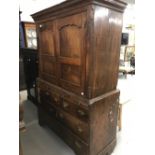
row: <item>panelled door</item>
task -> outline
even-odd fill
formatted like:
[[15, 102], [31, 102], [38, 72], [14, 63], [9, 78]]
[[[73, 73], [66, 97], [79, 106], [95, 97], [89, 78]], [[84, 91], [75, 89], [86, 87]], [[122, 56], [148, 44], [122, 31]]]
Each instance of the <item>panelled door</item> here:
[[70, 91], [81, 95], [86, 95], [84, 94], [85, 70], [85, 57], [86, 59], [85, 52], [85, 34], [86, 30], [85, 29], [86, 17], [86, 13], [85, 12], [83, 13], [77, 14], [58, 19], [56, 29], [56, 38], [58, 47], [57, 48], [58, 54], [59, 74], [58, 72], [59, 78], [59, 82], [61, 86], [62, 87]]
[[54, 84], [57, 84], [57, 71], [56, 54], [55, 37], [55, 29], [54, 31], [55, 23], [52, 21], [48, 22], [47, 22], [39, 24], [39, 45], [40, 63], [40, 77], [45, 80]]

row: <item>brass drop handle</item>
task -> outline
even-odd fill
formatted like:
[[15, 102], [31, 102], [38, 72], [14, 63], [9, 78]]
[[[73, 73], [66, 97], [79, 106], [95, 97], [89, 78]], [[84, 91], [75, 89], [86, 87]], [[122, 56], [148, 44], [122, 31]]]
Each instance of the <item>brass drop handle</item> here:
[[79, 127], [77, 129], [79, 133], [80, 131], [80, 133], [84, 131], [81, 129], [83, 128]]
[[58, 98], [54, 97], [54, 101], [57, 102], [58, 102]]
[[113, 111], [111, 109], [109, 113], [108, 112], [108, 117], [109, 117], [111, 124], [114, 120], [113, 115]]
[[49, 92], [46, 92], [46, 95], [49, 96], [50, 95]]
[[110, 111], [110, 115], [112, 115], [112, 113], [114, 112]]
[[84, 116], [86, 115], [84, 111], [80, 110], [77, 111], [79, 115]]
[[63, 107], [66, 108], [70, 105], [66, 102], [63, 102]]
[[65, 116], [61, 113], [59, 113], [59, 116], [62, 120], [64, 117]]
[[81, 146], [80, 143], [77, 141], [75, 141], [76, 148], [77, 146], [80, 150]]

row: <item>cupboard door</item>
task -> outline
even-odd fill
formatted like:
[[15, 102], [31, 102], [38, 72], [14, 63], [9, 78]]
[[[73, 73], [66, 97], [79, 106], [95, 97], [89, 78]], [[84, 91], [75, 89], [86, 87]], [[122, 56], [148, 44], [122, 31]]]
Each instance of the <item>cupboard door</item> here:
[[51, 56], [55, 56], [56, 51], [54, 50], [56, 50], [55, 47], [54, 28], [54, 22], [50, 21], [52, 22], [40, 23], [39, 26], [39, 46], [40, 54], [46, 54]]
[[51, 21], [50, 22], [40, 23], [39, 26], [39, 48], [40, 68], [40, 77], [45, 80], [54, 84], [57, 84], [57, 69], [56, 54], [55, 37], [55, 32], [54, 28], [55, 26], [55, 22]]
[[86, 22], [86, 12], [74, 15], [65, 17], [58, 20], [56, 28], [57, 36], [56, 34], [58, 47], [58, 54], [59, 74], [59, 80], [61, 87], [62, 87], [71, 91], [78, 94], [84, 95], [84, 91], [85, 71], [85, 34], [86, 30], [85, 26]]

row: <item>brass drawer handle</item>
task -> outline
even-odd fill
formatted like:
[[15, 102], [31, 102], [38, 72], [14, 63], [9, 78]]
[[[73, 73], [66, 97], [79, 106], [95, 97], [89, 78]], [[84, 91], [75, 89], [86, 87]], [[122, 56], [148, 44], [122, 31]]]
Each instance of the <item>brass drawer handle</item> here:
[[77, 141], [75, 141], [76, 148], [77, 146], [80, 150], [81, 148], [81, 144]]
[[109, 113], [108, 112], [108, 117], [111, 123], [114, 121], [113, 111], [111, 109]]
[[48, 96], [50, 95], [49, 92], [44, 93]]
[[58, 102], [58, 98], [54, 97], [54, 101], [57, 102]]
[[114, 112], [110, 111], [110, 115], [114, 114], [112, 113]]
[[59, 113], [59, 117], [62, 119], [64, 119], [64, 115], [61, 113]]
[[67, 102], [63, 102], [63, 108], [67, 108], [69, 105]]
[[79, 127], [77, 129], [79, 133], [80, 131], [80, 133], [84, 131], [81, 129], [83, 128]]
[[77, 111], [79, 115], [84, 116], [87, 114], [83, 111], [81, 110], [79, 110]]

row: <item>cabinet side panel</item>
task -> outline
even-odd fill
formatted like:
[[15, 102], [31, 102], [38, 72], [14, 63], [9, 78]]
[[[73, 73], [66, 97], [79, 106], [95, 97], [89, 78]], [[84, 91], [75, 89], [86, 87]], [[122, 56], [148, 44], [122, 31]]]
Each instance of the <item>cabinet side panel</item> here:
[[120, 49], [121, 40], [122, 22], [122, 13], [116, 12], [111, 10], [107, 8], [97, 6], [95, 7], [94, 22], [94, 51], [95, 55], [94, 59], [95, 67], [94, 71], [93, 90], [92, 97], [96, 97], [97, 96], [115, 89], [117, 84], [118, 74], [119, 61]]

